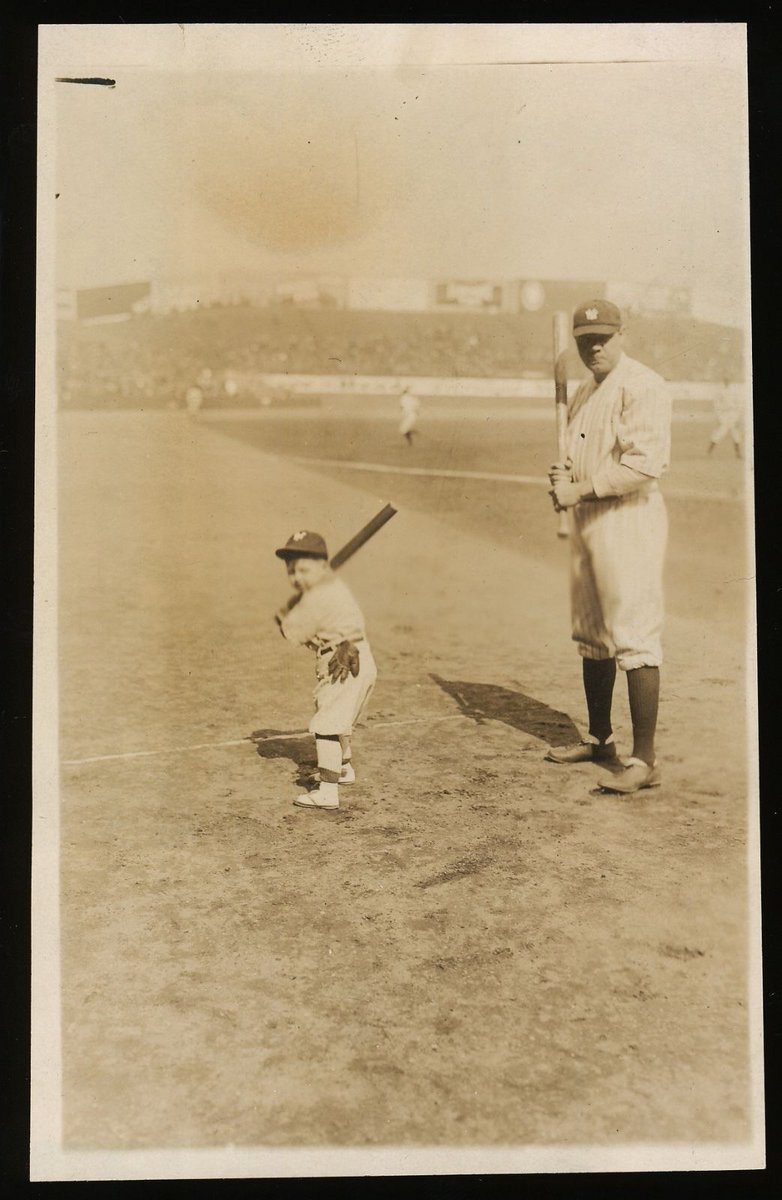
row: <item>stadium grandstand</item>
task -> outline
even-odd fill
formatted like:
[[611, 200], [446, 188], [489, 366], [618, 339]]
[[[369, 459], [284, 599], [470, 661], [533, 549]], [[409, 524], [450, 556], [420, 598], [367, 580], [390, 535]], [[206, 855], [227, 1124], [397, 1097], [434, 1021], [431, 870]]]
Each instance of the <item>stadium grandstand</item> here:
[[[217, 288], [179, 287], [174, 294], [142, 283], [61, 296], [58, 304], [57, 375], [61, 408], [182, 407], [188, 386], [200, 386], [205, 406], [241, 406], [274, 403], [292, 390], [283, 386], [288, 375], [328, 380], [334, 377], [421, 377], [440, 380], [547, 379], [551, 371], [551, 316], [556, 308], [570, 308], [586, 295], [612, 295], [611, 285], [583, 282], [520, 285], [440, 284], [368, 289], [366, 283], [338, 288], [303, 284], [297, 289], [288, 282], [251, 291], [234, 286], [224, 297]], [[688, 312], [686, 293], [670, 291], [648, 306], [617, 286], [613, 291], [626, 311], [632, 353], [673, 382], [735, 383], [743, 378], [743, 334], [735, 327], [702, 320]]]

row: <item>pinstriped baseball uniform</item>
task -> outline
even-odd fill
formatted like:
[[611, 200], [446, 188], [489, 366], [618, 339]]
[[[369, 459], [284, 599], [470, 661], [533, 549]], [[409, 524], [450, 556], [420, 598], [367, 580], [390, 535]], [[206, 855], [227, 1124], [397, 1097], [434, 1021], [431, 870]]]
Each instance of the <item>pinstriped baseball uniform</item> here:
[[657, 482], [670, 463], [671, 398], [663, 378], [623, 353], [614, 369], [599, 384], [592, 378], [580, 385], [568, 409], [568, 453], [572, 460], [574, 481], [591, 482], [598, 500], [584, 501], [571, 510], [571, 575], [572, 635], [582, 656], [593, 659], [615, 658], [621, 670], [662, 664], [663, 585], [662, 577], [668, 525], [666, 509]]

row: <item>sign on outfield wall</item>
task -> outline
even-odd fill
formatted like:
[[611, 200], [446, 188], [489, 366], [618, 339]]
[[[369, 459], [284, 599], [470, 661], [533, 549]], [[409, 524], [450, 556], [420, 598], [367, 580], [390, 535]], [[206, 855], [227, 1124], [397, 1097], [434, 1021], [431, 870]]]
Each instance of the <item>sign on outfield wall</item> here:
[[481, 281], [448, 281], [435, 284], [435, 305], [450, 308], [476, 310], [498, 310], [503, 306], [503, 285]]
[[346, 288], [345, 280], [340, 277], [318, 277], [304, 279], [299, 278], [278, 280], [274, 285], [273, 292], [274, 304], [322, 308], [341, 308], [345, 306]]
[[[421, 396], [536, 399], [551, 401], [553, 414], [553, 382], [549, 379], [496, 378], [474, 377], [419, 377], [259, 374], [253, 381], [260, 392], [285, 392], [307, 396], [313, 395], [336, 396], [398, 396], [406, 386]], [[712, 400], [715, 393], [715, 383], [697, 382], [676, 382], [672, 385], [677, 401], [693, 401]], [[575, 379], [568, 382], [571, 394], [582, 380]]]
[[440, 396], [478, 396], [495, 397], [534, 396], [552, 393], [553, 384], [538, 380], [469, 378], [323, 375], [265, 374], [257, 377], [262, 386], [271, 391], [286, 391], [303, 395], [321, 394], [328, 395], [400, 395], [406, 385], [421, 395]]
[[546, 301], [546, 293], [542, 284], [536, 280], [523, 281], [519, 288], [519, 293], [520, 307], [526, 311], [535, 312], [542, 308]]
[[558, 310], [569, 312], [587, 299], [605, 297], [606, 287], [605, 282], [592, 280], [564, 281], [541, 279], [525, 279], [516, 281], [506, 286], [507, 298], [505, 307], [522, 314], [543, 312], [552, 313]]
[[347, 307], [354, 310], [405, 311], [423, 312], [430, 308], [430, 283], [425, 279], [352, 277], [347, 281]]

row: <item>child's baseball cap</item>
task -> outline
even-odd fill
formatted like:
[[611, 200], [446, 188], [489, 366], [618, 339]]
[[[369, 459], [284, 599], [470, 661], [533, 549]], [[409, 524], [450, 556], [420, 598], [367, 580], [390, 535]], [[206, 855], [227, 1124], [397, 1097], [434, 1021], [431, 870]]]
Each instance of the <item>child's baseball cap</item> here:
[[320, 559], [329, 559], [325, 540], [320, 534], [304, 530], [300, 530], [291, 535], [285, 546], [280, 548], [275, 551], [276, 556], [284, 560], [299, 557], [308, 557]]

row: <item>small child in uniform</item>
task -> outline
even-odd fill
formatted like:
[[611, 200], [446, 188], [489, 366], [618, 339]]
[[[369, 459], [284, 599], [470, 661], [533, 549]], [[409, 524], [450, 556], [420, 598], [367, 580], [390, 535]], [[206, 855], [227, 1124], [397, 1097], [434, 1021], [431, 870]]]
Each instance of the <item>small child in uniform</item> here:
[[320, 534], [302, 530], [292, 534], [285, 546], [274, 552], [284, 562], [295, 593], [274, 617], [282, 634], [287, 640], [314, 650], [316, 655], [315, 713], [308, 727], [315, 736], [320, 783], [314, 791], [299, 796], [294, 802], [299, 807], [334, 809], [339, 807], [338, 784], [354, 783], [355, 775], [351, 760], [351, 738], [354, 726], [366, 709], [377, 675], [376, 667], [366, 635], [363, 615], [348, 587], [333, 572], [329, 564], [326, 543]]

